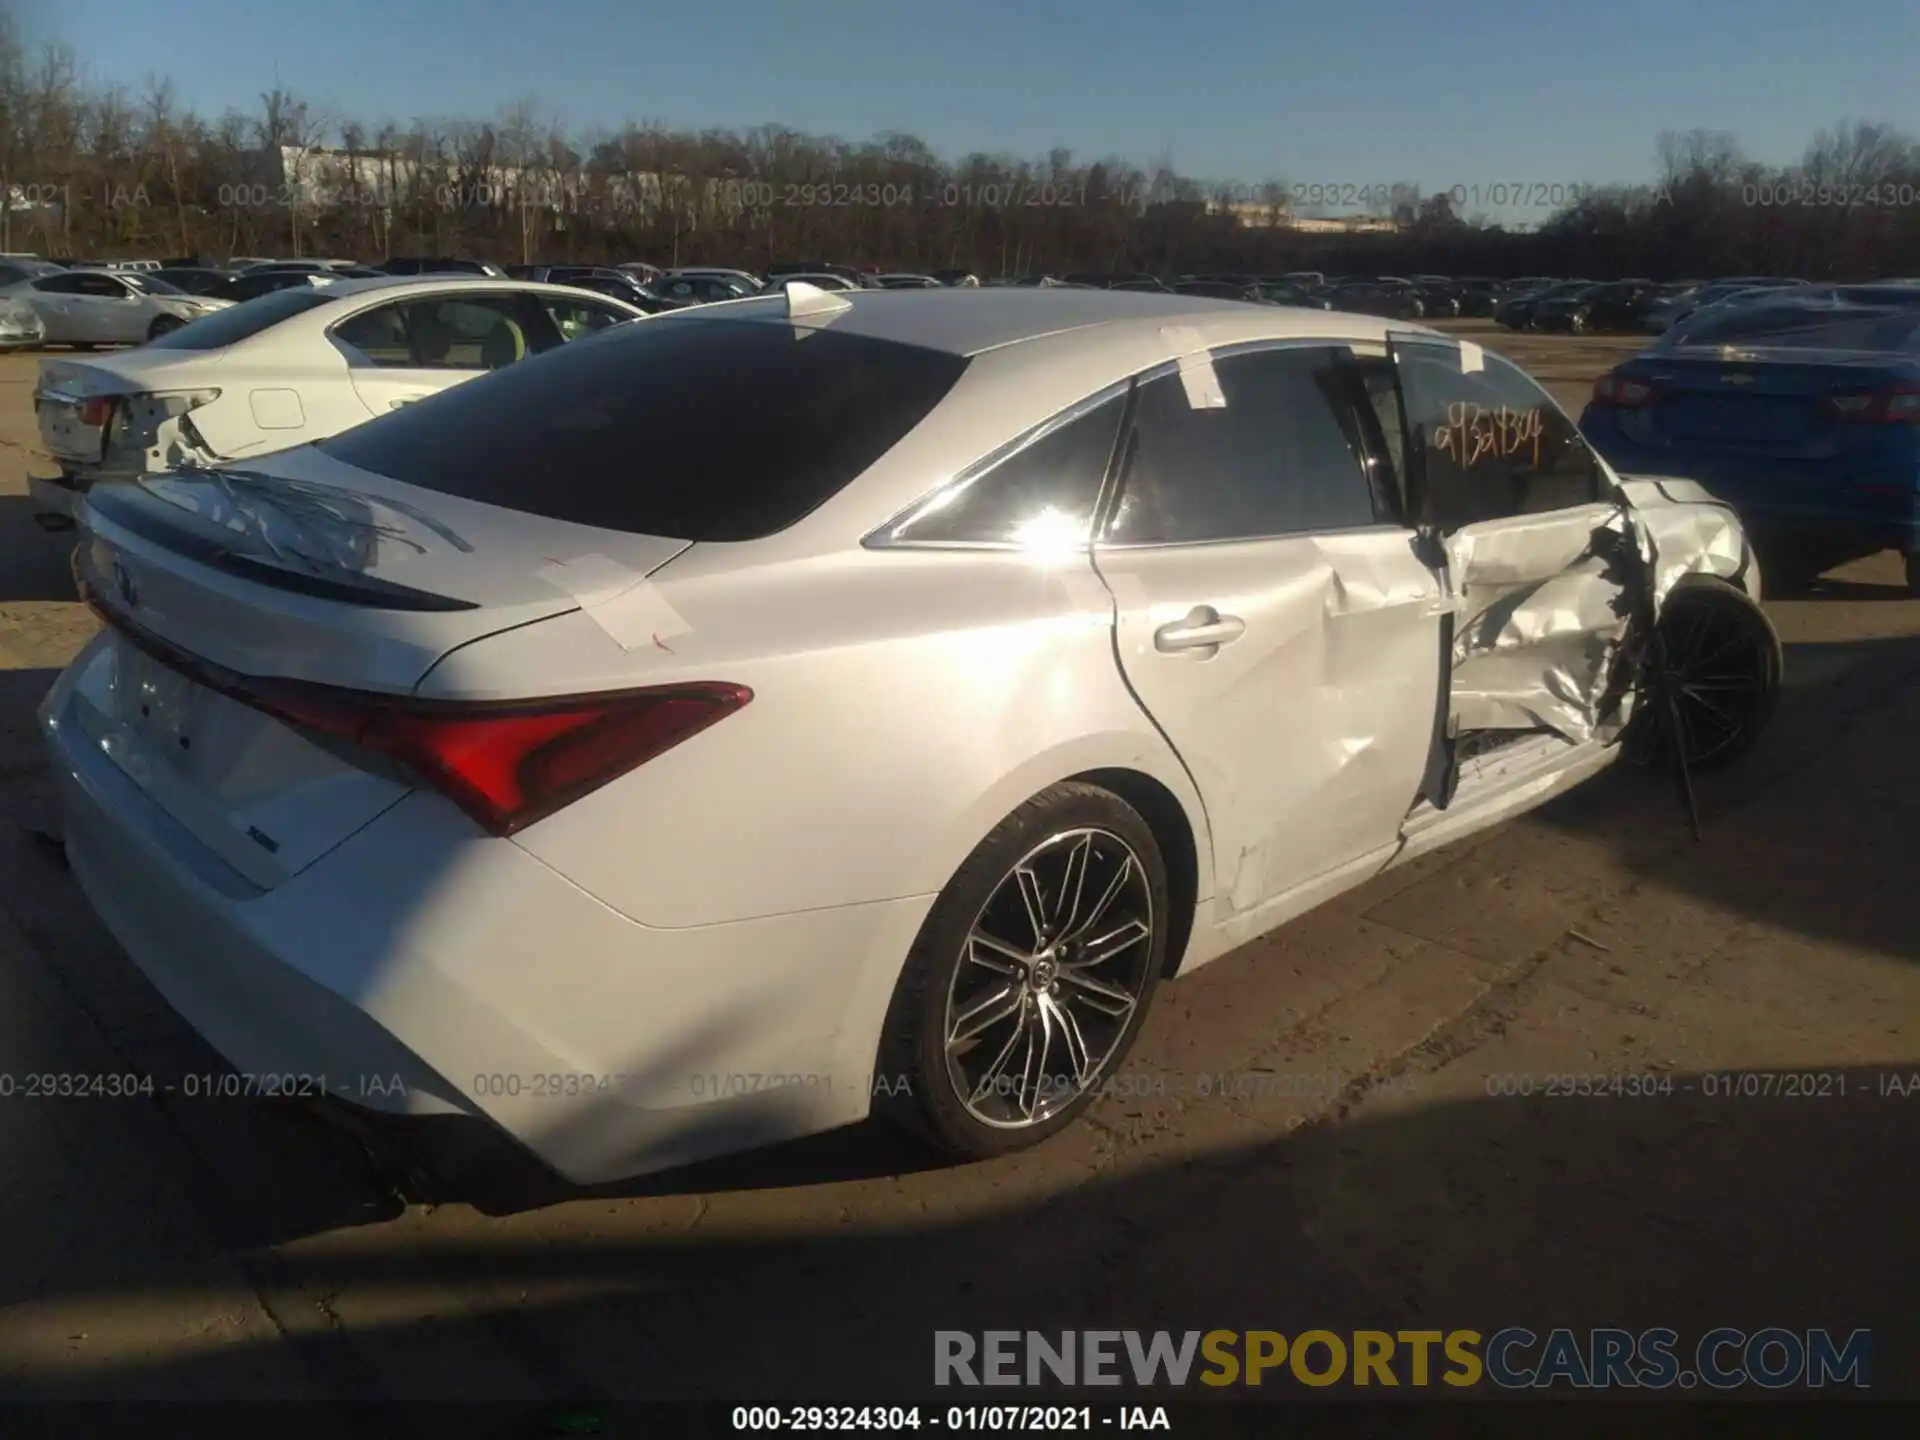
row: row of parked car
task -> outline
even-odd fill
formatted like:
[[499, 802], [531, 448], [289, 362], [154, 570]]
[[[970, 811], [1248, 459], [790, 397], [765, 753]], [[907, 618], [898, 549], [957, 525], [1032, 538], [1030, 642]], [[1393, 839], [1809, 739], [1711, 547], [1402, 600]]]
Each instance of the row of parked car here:
[[728, 268], [684, 267], [665, 269], [637, 261], [611, 265], [541, 263], [506, 266], [460, 257], [401, 257], [370, 264], [332, 258], [282, 259], [242, 256], [221, 263], [188, 256], [163, 260], [59, 261], [28, 255], [0, 255], [0, 349], [45, 345], [94, 346], [145, 343], [214, 311], [280, 291], [391, 277], [464, 276], [558, 284], [603, 294], [647, 314], [756, 295], [798, 280], [829, 290], [980, 284], [969, 272], [947, 271], [935, 275], [877, 274], [822, 262], [773, 265], [763, 274]]

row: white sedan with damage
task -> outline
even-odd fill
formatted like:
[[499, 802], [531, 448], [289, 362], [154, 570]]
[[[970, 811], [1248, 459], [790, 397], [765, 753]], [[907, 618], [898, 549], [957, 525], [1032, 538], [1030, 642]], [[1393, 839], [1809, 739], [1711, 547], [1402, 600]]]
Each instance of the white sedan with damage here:
[[50, 357], [42, 361], [35, 401], [42, 442], [60, 474], [29, 479], [37, 512], [57, 519], [74, 515], [76, 498], [100, 479], [124, 479], [171, 469], [243, 462], [333, 435], [381, 414], [593, 332], [644, 315], [640, 309], [604, 295], [559, 285], [444, 276], [358, 280], [278, 291], [235, 306], [215, 301], [221, 312], [172, 331], [137, 349], [80, 360]]
[[103, 345], [140, 345], [230, 306], [232, 302], [190, 294], [157, 277], [134, 271], [75, 269], [42, 274], [0, 290], [0, 297], [30, 308], [42, 323], [41, 343], [87, 349]]
[[1691, 485], [1616, 476], [1537, 383], [1495, 354], [1371, 317], [1077, 288], [826, 292], [791, 284], [783, 295], [656, 316], [251, 467], [101, 487], [87, 501], [75, 570], [106, 625], [52, 687], [40, 715], [64, 801], [66, 855], [91, 902], [157, 989], [243, 1073], [311, 1077], [369, 1110], [462, 1117], [579, 1182], [602, 1181], [888, 1114], [973, 1157], [1030, 1145], [1070, 1124], [1121, 1065], [1162, 980], [1188, 973], [1378, 873], [1545, 801], [1631, 752], [1682, 773], [1741, 754], [1766, 725], [1782, 664], [1738, 518]]

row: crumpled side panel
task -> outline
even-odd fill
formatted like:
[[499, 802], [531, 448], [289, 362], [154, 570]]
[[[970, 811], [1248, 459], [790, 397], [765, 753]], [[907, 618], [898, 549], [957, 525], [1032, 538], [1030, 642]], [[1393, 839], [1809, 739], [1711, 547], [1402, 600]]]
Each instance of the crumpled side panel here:
[[1609, 737], [1624, 721], [1624, 712], [1607, 704], [1615, 660], [1631, 620], [1624, 582], [1605, 553], [1608, 541], [1625, 537], [1624, 513], [1604, 506], [1471, 526], [1446, 542], [1459, 603], [1453, 652], [1452, 717], [1458, 731], [1548, 728], [1576, 742]]
[[1683, 477], [1621, 476], [1622, 488], [1634, 504], [1634, 517], [1652, 552], [1657, 601], [1662, 601], [1680, 579], [1689, 574], [1711, 574], [1731, 581], [1740, 576], [1750, 597], [1759, 601], [1759, 575], [1742, 525], [1733, 509], [1718, 501], [1698, 483]]
[[[1428, 759], [1441, 674], [1438, 634], [1439, 584], [1405, 534], [1381, 529], [1219, 545], [1200, 553], [1176, 548], [1115, 552], [1100, 561], [1100, 576], [1116, 602], [1118, 653], [1129, 683], [1185, 762], [1206, 805], [1215, 865], [1216, 899], [1225, 913], [1247, 912], [1392, 841]], [[1187, 625], [1201, 608], [1244, 621], [1244, 633], [1211, 655], [1167, 648], [1156, 640], [1165, 627]]]

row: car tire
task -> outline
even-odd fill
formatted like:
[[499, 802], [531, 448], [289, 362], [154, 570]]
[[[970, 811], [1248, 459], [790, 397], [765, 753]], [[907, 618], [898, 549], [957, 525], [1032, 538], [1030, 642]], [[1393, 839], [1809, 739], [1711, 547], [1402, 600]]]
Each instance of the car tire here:
[[1568, 328], [1571, 333], [1578, 334], [1585, 334], [1589, 328], [1587, 318], [1575, 311], [1568, 319]]
[[[1742, 588], [1716, 577], [1694, 575], [1681, 580], [1664, 601], [1658, 622], [1689, 769], [1702, 772], [1731, 764], [1752, 748], [1776, 709], [1783, 675], [1782, 643], [1770, 620]], [[1644, 681], [1623, 742], [1627, 756], [1646, 768], [1671, 772], [1680, 757], [1667, 707], [1652, 703]]]
[[[999, 823], [975, 848], [934, 903], [908, 956], [886, 1017], [874, 1085], [874, 1111], [957, 1157], [978, 1159], [1025, 1149], [1065, 1129], [1092, 1103], [1134, 1042], [1166, 963], [1170, 901], [1166, 865], [1153, 832], [1137, 811], [1113, 793], [1086, 783], [1066, 781], [1035, 796]], [[1088, 940], [1107, 940], [1103, 959], [1084, 948]]]
[[1909, 553], [1904, 558], [1906, 587], [1910, 597], [1920, 598], [1920, 554]]
[[187, 323], [177, 317], [163, 315], [156, 318], [151, 324], [147, 333], [147, 339], [151, 341], [181, 328]]

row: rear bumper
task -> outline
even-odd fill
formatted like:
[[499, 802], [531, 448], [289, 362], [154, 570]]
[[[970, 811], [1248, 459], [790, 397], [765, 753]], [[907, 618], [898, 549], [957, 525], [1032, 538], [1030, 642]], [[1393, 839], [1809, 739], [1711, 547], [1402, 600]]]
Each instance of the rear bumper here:
[[873, 986], [891, 988], [931, 896], [675, 931], [645, 928], [611, 911], [513, 843], [484, 837], [440, 798], [416, 792], [289, 881], [268, 892], [253, 886], [171, 819], [71, 722], [71, 669], [42, 705], [41, 721], [64, 810], [67, 856], [78, 882], [111, 932], [162, 996], [244, 1076], [284, 1077], [274, 1089], [327, 1095], [363, 1109], [410, 1116], [465, 1115], [489, 1122], [572, 1183], [594, 1184], [782, 1141], [859, 1120], [869, 1111], [878, 1033], [849, 1018], [875, 1010]]

